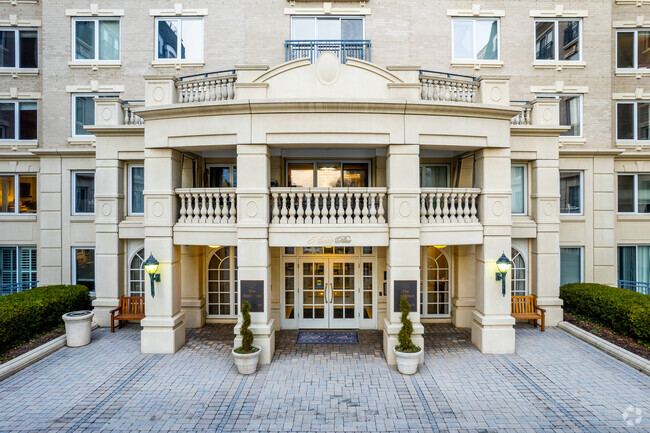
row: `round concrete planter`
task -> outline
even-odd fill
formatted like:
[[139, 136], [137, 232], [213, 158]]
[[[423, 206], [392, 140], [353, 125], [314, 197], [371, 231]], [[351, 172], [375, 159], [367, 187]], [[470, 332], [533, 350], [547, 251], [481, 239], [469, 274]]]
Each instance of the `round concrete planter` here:
[[398, 371], [402, 374], [411, 375], [416, 373], [419, 363], [419, 359], [423, 352], [423, 349], [420, 349], [420, 351], [415, 353], [405, 353], [397, 350], [394, 346], [393, 351], [395, 355]]
[[255, 373], [257, 368], [258, 363], [261, 352], [261, 347], [254, 345], [252, 346], [258, 349], [256, 352], [249, 354], [240, 354], [234, 351], [235, 349], [232, 350], [232, 354], [239, 373], [246, 375]]
[[94, 312], [85, 310], [87, 311], [76, 311], [64, 314], [62, 317], [65, 323], [67, 347], [79, 347], [89, 344], [91, 339], [91, 329], [92, 319], [94, 315]]

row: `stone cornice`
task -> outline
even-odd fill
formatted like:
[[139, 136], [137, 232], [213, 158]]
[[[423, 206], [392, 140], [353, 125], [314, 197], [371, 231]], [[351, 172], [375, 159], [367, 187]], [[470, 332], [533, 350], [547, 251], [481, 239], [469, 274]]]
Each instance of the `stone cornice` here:
[[144, 136], [144, 132], [145, 130], [144, 125], [132, 125], [98, 126], [85, 126], [84, 128], [96, 136], [100, 136], [104, 137], [109, 136]]
[[545, 136], [550, 137], [554, 136], [558, 136], [569, 129], [568, 127], [543, 127], [531, 125], [512, 125], [510, 129], [511, 136], [532, 136], [536, 137]]

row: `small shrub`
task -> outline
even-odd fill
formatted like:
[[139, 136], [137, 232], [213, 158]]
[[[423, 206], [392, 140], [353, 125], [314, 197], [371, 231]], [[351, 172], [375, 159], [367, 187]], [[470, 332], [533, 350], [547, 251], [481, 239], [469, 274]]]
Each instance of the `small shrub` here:
[[399, 345], [396, 346], [396, 350], [406, 353], [413, 353], [418, 352], [422, 349], [415, 345], [412, 340], [413, 327], [412, 322], [408, 317], [410, 310], [410, 305], [406, 297], [401, 297], [400, 302], [401, 319], [402, 327], [398, 334]]
[[87, 310], [92, 308], [88, 287], [80, 285], [58, 285], [56, 286], [44, 286], [13, 294], [0, 297], [0, 353], [26, 342], [63, 324], [62, 315], [75, 310]]
[[644, 344], [650, 344], [650, 296], [624, 289], [617, 288], [599, 284], [587, 283], [574, 283], [565, 285], [560, 288], [560, 296], [564, 301], [564, 308], [567, 313], [573, 314], [610, 328], [615, 332], [634, 339]]
[[248, 301], [244, 301], [242, 305], [242, 313], [243, 321], [242, 326], [240, 330], [240, 334], [242, 338], [242, 343], [241, 347], [234, 350], [238, 353], [245, 354], [253, 353], [258, 350], [252, 346], [254, 339], [254, 334], [249, 328], [251, 324], [250, 307]]

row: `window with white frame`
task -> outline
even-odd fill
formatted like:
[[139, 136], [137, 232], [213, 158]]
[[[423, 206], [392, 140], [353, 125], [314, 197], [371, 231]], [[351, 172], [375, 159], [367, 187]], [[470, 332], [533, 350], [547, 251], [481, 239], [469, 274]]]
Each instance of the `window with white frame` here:
[[22, 283], [34, 283], [30, 286], [35, 286], [37, 279], [37, 250], [35, 246], [0, 246], [0, 285]]
[[143, 193], [144, 189], [144, 165], [129, 165], [128, 174], [128, 211], [129, 215], [144, 215], [144, 197]]
[[650, 245], [618, 245], [618, 280], [628, 282], [637, 282], [650, 283]]
[[340, 17], [332, 16], [314, 17], [294, 16], [291, 20], [291, 39], [294, 40], [362, 40], [364, 39], [364, 21], [363, 17]]
[[535, 60], [576, 61], [581, 61], [581, 35], [582, 27], [580, 19], [535, 19]]
[[452, 59], [457, 60], [499, 60], [499, 19], [491, 18], [454, 18], [452, 21], [452, 35], [453, 39], [452, 50]]
[[74, 45], [73, 60], [92, 60], [100, 63], [107, 61], [120, 61], [120, 20], [112, 18], [78, 18], [73, 20], [73, 35]]
[[129, 271], [128, 286], [129, 296], [144, 296], [145, 285], [144, 256], [144, 248], [141, 248], [134, 254], [129, 263]]
[[560, 214], [570, 215], [573, 214], [582, 214], [582, 171], [566, 171], [560, 170]]
[[34, 69], [38, 67], [38, 34], [36, 29], [26, 29], [0, 28], [0, 68]]
[[526, 165], [511, 165], [511, 187], [512, 191], [511, 204], [512, 205], [511, 212], [513, 214], [526, 214], [527, 210], [526, 204], [527, 192]]
[[578, 283], [583, 281], [583, 266], [582, 247], [560, 247], [560, 263], [561, 267], [560, 284], [563, 285], [571, 283]]
[[73, 111], [73, 123], [72, 128], [73, 136], [90, 136], [93, 134], [85, 129], [84, 130], [84, 125], [95, 125], [95, 98], [112, 97], [118, 97], [120, 94], [110, 94], [106, 93], [96, 94], [76, 94], [72, 95], [73, 105], [72, 109]]
[[182, 18], [156, 18], [156, 50], [155, 59], [160, 60], [171, 59], [191, 61], [202, 61], [204, 49], [204, 22], [202, 17], [186, 17]]
[[583, 108], [582, 99], [582, 95], [578, 94], [559, 94], [557, 95], [538, 95], [539, 98], [556, 98], [560, 100], [559, 107], [559, 124], [562, 126], [568, 126], [569, 130], [562, 132], [560, 136], [565, 136], [582, 137], [582, 114]]
[[73, 214], [94, 214], [94, 209], [95, 205], [94, 201], [95, 187], [95, 172], [72, 172], [73, 210]]
[[370, 175], [370, 163], [363, 161], [309, 162], [292, 162], [287, 162], [287, 185], [291, 187], [369, 187]]
[[76, 247], [72, 249], [73, 256], [72, 261], [72, 280], [73, 284], [85, 285], [93, 294], [95, 291], [95, 247]]
[[650, 101], [627, 101], [625, 102], [617, 102], [617, 109], [616, 113], [617, 125], [617, 140], [650, 140]]
[[620, 69], [645, 69], [650, 67], [650, 29], [640, 29], [638, 30], [626, 29], [624, 30], [618, 30], [616, 36], [616, 67]]
[[207, 268], [207, 303], [208, 317], [232, 317], [238, 315], [238, 290], [237, 247], [229, 246], [231, 247], [221, 247], [215, 250], [210, 257]]
[[618, 174], [617, 190], [618, 194], [617, 200], [618, 206], [618, 213], [632, 213], [645, 214], [650, 213], [650, 174], [637, 173], [629, 174]]
[[424, 258], [427, 261], [423, 267], [423, 272], [421, 284], [421, 315], [424, 317], [448, 317], [450, 313], [451, 292], [450, 279], [451, 271], [450, 266], [450, 262], [442, 250], [432, 246], [426, 247], [426, 254]]
[[424, 164], [420, 166], [420, 186], [424, 188], [445, 188], [449, 187], [449, 165], [445, 164]]
[[0, 174], [0, 214], [33, 214], [37, 212], [37, 178], [36, 174]]
[[237, 169], [236, 165], [220, 164], [207, 164], [209, 187], [219, 188], [237, 187]]
[[521, 251], [514, 247], [511, 248], [512, 265], [511, 288], [512, 296], [523, 296], [528, 295], [527, 276], [527, 271], [526, 260]]
[[0, 101], [0, 140], [37, 140], [37, 101]]

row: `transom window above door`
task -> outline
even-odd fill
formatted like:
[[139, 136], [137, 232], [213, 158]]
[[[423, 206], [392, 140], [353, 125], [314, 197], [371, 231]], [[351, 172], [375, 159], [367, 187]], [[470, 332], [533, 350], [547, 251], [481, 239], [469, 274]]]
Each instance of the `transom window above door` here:
[[294, 40], [360, 40], [364, 39], [364, 20], [360, 17], [292, 17], [291, 24], [291, 38]]
[[288, 186], [292, 187], [369, 187], [370, 162], [291, 162], [287, 164]]

